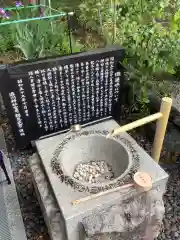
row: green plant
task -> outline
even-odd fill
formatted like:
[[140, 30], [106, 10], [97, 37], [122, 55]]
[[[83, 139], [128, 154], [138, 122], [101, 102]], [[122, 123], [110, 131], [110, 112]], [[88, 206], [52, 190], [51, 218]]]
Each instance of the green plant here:
[[[171, 22], [171, 24], [172, 28], [178, 31], [179, 31], [180, 27], [180, 10], [176, 12]], [[179, 63], [175, 68], [175, 75], [178, 80], [180, 80], [180, 61]], [[178, 41], [180, 45], [180, 38]]]
[[[54, 23], [45, 20], [35, 21], [29, 23], [21, 24], [23, 23], [16, 24], [15, 31], [15, 40], [17, 44], [14, 46], [21, 51], [25, 59], [35, 59], [43, 57], [58, 55], [62, 55], [70, 53], [69, 38], [67, 31], [66, 23], [59, 21]], [[73, 52], [77, 52], [81, 51], [82, 46], [72, 38]]]
[[[55, 21], [47, 20], [38, 20], [25, 22], [21, 22], [14, 24], [13, 23], [7, 26], [0, 26], [0, 51], [5, 55], [9, 55], [13, 60], [17, 56], [26, 60], [30, 59], [34, 59], [51, 56], [64, 55], [70, 53], [70, 46], [68, 29], [66, 17]], [[11, 12], [11, 21], [37, 17], [40, 13], [38, 8], [27, 8], [17, 9]], [[75, 40], [71, 33], [72, 49], [73, 52], [80, 52], [83, 47], [79, 42]], [[43, 14], [48, 16], [48, 9], [43, 9]]]
[[87, 29], [95, 30], [99, 32], [99, 34], [102, 30], [102, 27], [103, 23], [107, 22], [109, 16], [111, 11], [109, 9], [110, 5], [108, 0], [102, 0], [98, 2], [95, 0], [90, 1], [90, 0], [88, 1], [84, 1], [79, 5], [79, 9], [80, 13], [79, 16], [79, 20], [83, 26], [84, 25]]
[[[53, 25], [53, 32], [52, 29], [49, 31], [45, 38], [46, 44], [46, 55], [64, 55], [70, 53], [70, 44], [69, 35], [67, 30], [67, 26], [66, 22], [58, 22]], [[74, 39], [74, 38], [71, 33], [72, 49], [72, 51], [75, 52], [80, 52], [83, 47], [78, 41]]]
[[34, 24], [34, 21], [33, 24], [24, 24], [16, 24], [15, 32], [16, 30], [15, 37], [15, 41], [18, 43], [14, 46], [17, 48], [23, 53], [23, 56], [26, 60], [31, 59], [35, 59], [43, 56], [45, 48], [45, 40], [43, 36], [42, 35], [41, 28], [40, 24]]
[[80, 18], [81, 19], [89, 24], [93, 21], [94, 22], [93, 27], [100, 29], [107, 43], [113, 42], [114, 41], [126, 49], [126, 57], [123, 63], [127, 70], [127, 78], [131, 86], [132, 91], [131, 96], [134, 108], [136, 108], [135, 102], [138, 102], [138, 106], [140, 105], [143, 110], [148, 102], [148, 91], [153, 88], [154, 84], [151, 83], [155, 80], [158, 81], [155, 77], [159, 72], [166, 72], [174, 74], [176, 67], [180, 65], [180, 46], [179, 42], [180, 36], [179, 16], [180, 0], [159, 0], [161, 1], [151, 0], [148, 1], [144, 0], [123, 0], [119, 1], [115, 0], [112, 1], [106, 0], [98, 2], [101, 9], [102, 25], [98, 14], [98, 7], [96, 1], [85, 0], [81, 6], [82, 11]]
[[8, 27], [5, 28], [4, 26], [1, 26], [0, 29], [0, 52], [4, 54], [5, 53], [9, 51], [12, 51], [14, 49], [14, 45], [13, 36], [11, 30], [11, 28], [10, 27], [6, 28]]
[[[176, 30], [171, 23], [173, 16], [172, 12], [167, 12], [167, 7], [170, 6], [170, 1], [163, 1], [157, 2], [153, 0], [146, 2], [142, 0], [135, 3], [130, 0], [123, 2], [126, 4], [121, 8], [119, 9], [120, 13], [123, 12], [123, 14], [118, 14], [119, 18], [117, 22], [117, 42], [126, 48], [126, 52], [127, 56], [124, 62], [127, 68], [133, 91], [133, 95], [135, 96], [137, 101], [145, 105], [148, 101], [147, 92], [153, 87], [152, 82], [155, 74], [162, 72], [174, 73], [175, 68], [179, 62], [180, 46], [178, 40], [180, 36], [177, 27]], [[158, 20], [163, 20], [164, 24]], [[128, 9], [127, 13], [124, 9]]]
[[[43, 19], [25, 22], [21, 22], [14, 24], [9, 25], [8, 30], [6, 26], [4, 27], [0, 26], [0, 48], [1, 52], [6, 53], [13, 50], [13, 54], [17, 53], [21, 55], [21, 57], [27, 60], [32, 59], [57, 55], [62, 55], [70, 53], [70, 48], [68, 31], [66, 17], [64, 19], [62, 18], [56, 21], [46, 20]], [[36, 17], [39, 12], [39, 8], [25, 9], [17, 9], [11, 16], [11, 20], [19, 20], [31, 17], [31, 18]], [[73, 52], [77, 52], [81, 51], [82, 46], [72, 37], [72, 42]], [[48, 14], [48, 9], [44, 9], [44, 15]]]

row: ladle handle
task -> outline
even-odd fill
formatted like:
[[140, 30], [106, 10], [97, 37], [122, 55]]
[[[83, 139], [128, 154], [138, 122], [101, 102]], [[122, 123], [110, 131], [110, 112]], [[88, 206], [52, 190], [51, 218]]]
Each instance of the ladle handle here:
[[134, 186], [133, 182], [132, 184], [127, 184], [116, 188], [110, 189], [106, 191], [91, 195], [88, 196], [77, 200], [73, 200], [71, 203], [73, 204], [71, 205], [76, 205], [81, 203], [84, 202], [85, 202], [92, 199], [98, 198], [98, 197], [106, 195], [113, 192], [119, 191], [119, 190], [127, 188], [132, 187]]
[[118, 191], [124, 189], [132, 187], [135, 187], [138, 193], [139, 192], [145, 192], [149, 191], [152, 187], [152, 179], [150, 175], [148, 173], [144, 172], [136, 172], [133, 177], [134, 183], [132, 183], [117, 187], [117, 188], [110, 189], [106, 191], [91, 195], [88, 196], [77, 200], [73, 200], [71, 203], [72, 205], [76, 205], [86, 201], [94, 199], [104, 195]]

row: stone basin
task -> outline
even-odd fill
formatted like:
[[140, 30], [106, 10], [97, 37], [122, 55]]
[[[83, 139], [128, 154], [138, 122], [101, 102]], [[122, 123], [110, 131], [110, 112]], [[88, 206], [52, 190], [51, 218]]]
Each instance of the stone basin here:
[[[143, 194], [139, 194], [130, 188], [102, 196], [98, 198], [76, 205], [72, 205], [72, 201], [83, 198], [94, 192], [94, 188], [89, 187], [86, 192], [80, 192], [73, 180], [63, 174], [60, 168], [60, 156], [63, 151], [69, 144], [71, 140], [78, 139], [80, 132], [76, 136], [72, 132], [67, 134], [62, 134], [36, 141], [36, 145], [38, 150], [39, 165], [42, 169], [45, 179], [40, 179], [41, 174], [37, 171], [33, 172], [38, 184], [37, 189], [42, 192], [40, 198], [47, 206], [45, 214], [48, 218], [53, 230], [58, 228], [56, 223], [54, 228], [54, 205], [49, 212], [49, 200], [51, 193], [58, 210], [62, 216], [59, 221], [55, 220], [58, 224], [62, 225], [63, 229], [59, 229], [61, 233], [67, 235], [66, 239], [73, 240], [92, 239], [97, 237], [86, 237], [89, 233], [85, 219], [92, 219], [92, 225], [93, 231], [99, 232], [102, 236], [96, 236], [100, 239], [132, 239], [134, 238], [139, 239], [144, 238], [144, 230], [146, 230], [146, 218], [149, 223], [149, 229], [147, 233], [152, 232], [156, 237], [162, 222], [161, 218], [162, 206], [161, 208], [162, 195], [165, 190], [165, 185], [167, 181], [167, 174], [153, 160], [126, 132], [114, 139], [124, 144], [128, 149], [132, 157], [132, 167], [122, 178], [123, 182], [132, 182], [133, 171], [143, 171], [148, 173], [152, 176], [153, 182], [153, 187], [152, 192], [148, 193], [150, 199], [146, 200], [146, 198]], [[89, 137], [94, 134], [105, 136], [106, 132], [102, 131], [105, 129], [107, 130], [117, 128], [118, 124], [113, 120], [108, 120], [97, 124], [91, 125], [82, 129]], [[149, 220], [149, 214], [144, 214], [142, 219], [142, 209], [148, 209], [152, 202], [151, 213], [151, 223]], [[60, 239], [63, 240], [59, 231], [55, 231], [56, 238], [52, 240]], [[113, 218], [110, 217], [111, 209], [114, 211]], [[117, 208], [110, 208], [116, 205], [120, 211], [117, 211]], [[115, 229], [114, 221], [118, 222]], [[103, 234], [105, 231], [114, 233]], [[115, 231], [121, 234], [114, 235]], [[51, 192], [47, 191], [47, 185]], [[142, 196], [143, 201], [138, 200]], [[52, 172], [52, 165], [55, 172]], [[100, 191], [105, 189], [96, 189]], [[84, 133], [81, 137], [86, 136]], [[88, 231], [86, 236], [85, 230]], [[37, 168], [35, 164], [34, 170]], [[81, 189], [83, 190], [84, 183]], [[43, 204], [42, 208], [45, 209]], [[105, 224], [106, 219], [108, 220]], [[158, 199], [158, 204], [156, 203]], [[141, 227], [143, 228], [141, 232]]]
[[[132, 148], [123, 142], [120, 137], [106, 139], [108, 132], [106, 131], [82, 131], [79, 133], [73, 134], [64, 138], [64, 139], [58, 147], [54, 157], [52, 163], [53, 168], [60, 177], [62, 181], [64, 181], [80, 191], [96, 192], [105, 190], [125, 184], [128, 177], [129, 181], [133, 172], [134, 173], [138, 165], [137, 160], [133, 158], [134, 156], [134, 151], [132, 155]], [[114, 179], [98, 183], [90, 183], [83, 181], [78, 180], [73, 176], [76, 166], [81, 163], [88, 163], [92, 161], [104, 161], [112, 167], [112, 171], [114, 174]]]

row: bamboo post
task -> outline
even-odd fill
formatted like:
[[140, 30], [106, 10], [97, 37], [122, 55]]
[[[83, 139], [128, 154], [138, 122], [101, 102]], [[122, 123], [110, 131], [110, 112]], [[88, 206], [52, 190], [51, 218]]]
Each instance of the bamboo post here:
[[165, 134], [169, 117], [170, 112], [172, 104], [172, 99], [167, 97], [166, 97], [162, 99], [160, 111], [162, 114], [162, 118], [160, 118], [157, 122], [156, 126], [156, 130], [154, 140], [152, 152], [152, 158], [157, 162], [159, 162], [159, 160], [163, 144]]

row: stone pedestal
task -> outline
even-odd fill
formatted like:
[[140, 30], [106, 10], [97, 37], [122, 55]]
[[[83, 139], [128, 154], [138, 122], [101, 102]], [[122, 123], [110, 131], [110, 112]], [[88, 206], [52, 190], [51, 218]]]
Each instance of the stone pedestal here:
[[[119, 192], [115, 192], [89, 201], [75, 206], [71, 205], [71, 201], [77, 199], [87, 196], [88, 192], [80, 192], [65, 183], [60, 181], [59, 177], [52, 171], [51, 160], [56, 149], [65, 136], [63, 134], [43, 139], [36, 142], [38, 154], [33, 155], [30, 161], [32, 171], [34, 178], [34, 183], [49, 231], [52, 239], [76, 240], [93, 239], [146, 239], [152, 239], [157, 236], [160, 228], [164, 212], [164, 208], [162, 198], [165, 189], [168, 176], [153, 160], [127, 133], [123, 133], [120, 137], [127, 140], [137, 152], [139, 156], [139, 171], [144, 171], [148, 173], [152, 176], [153, 184], [153, 189], [147, 194], [137, 194], [136, 189], [127, 189]], [[112, 120], [111, 120], [87, 127], [86, 130], [110, 130], [118, 126], [116, 122]], [[122, 162], [121, 156], [119, 156]]]

